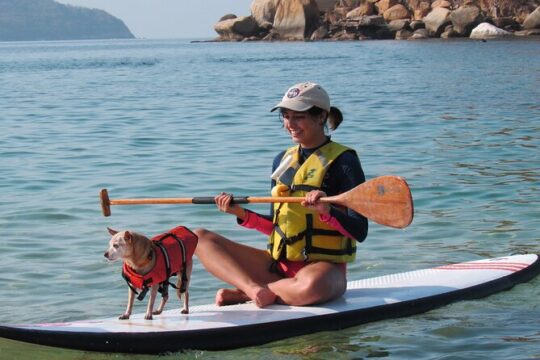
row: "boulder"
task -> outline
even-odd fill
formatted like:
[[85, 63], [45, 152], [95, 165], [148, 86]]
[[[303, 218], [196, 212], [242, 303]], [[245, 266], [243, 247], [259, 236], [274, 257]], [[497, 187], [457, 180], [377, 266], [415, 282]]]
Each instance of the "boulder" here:
[[321, 26], [313, 32], [310, 38], [310, 40], [314, 41], [318, 40], [322, 40], [328, 38], [329, 34], [329, 32], [326, 26]]
[[410, 29], [409, 24], [410, 23], [408, 19], [397, 19], [399, 20], [394, 20], [388, 23], [388, 28], [392, 31], [399, 31], [405, 29]]
[[449, 1], [445, 0], [435, 0], [431, 5], [431, 6], [433, 9], [438, 8], [447, 8], [447, 9], [451, 7], [451, 3]]
[[480, 24], [471, 31], [470, 38], [473, 39], [481, 39], [498, 37], [502, 36], [511, 35], [511, 33], [486, 22]]
[[450, 13], [449, 18], [452, 23], [454, 31], [463, 36], [468, 36], [473, 28], [482, 22], [484, 18], [479, 8], [475, 6], [468, 6], [464, 7], [461, 7], [455, 10]]
[[281, 0], [254, 0], [251, 4], [251, 16], [256, 20], [258, 24], [261, 28], [270, 29], [272, 26], [277, 9], [278, 4]]
[[364, 1], [357, 7], [350, 11], [346, 14], [346, 17], [354, 17], [368, 15], [372, 15], [375, 13], [375, 9], [374, 4], [368, 1]]
[[382, 15], [385, 11], [394, 6], [398, 4], [399, 4], [399, 0], [379, 0], [376, 4], [377, 10], [378, 8], [378, 13]]
[[494, 19], [493, 20], [493, 25], [505, 30], [511, 30], [515, 31], [521, 29], [521, 25], [512, 17], [499, 17]]
[[540, 34], [540, 28], [536, 28], [538, 29], [531, 29], [519, 31], [514, 32], [514, 35], [521, 36], [533, 36], [531, 35], [539, 36]]
[[449, 17], [450, 13], [450, 9], [439, 7], [432, 10], [427, 16], [423, 18], [423, 21], [430, 37], [438, 37], [443, 31], [446, 25], [450, 23]]
[[526, 17], [523, 23], [523, 28], [528, 30], [540, 28], [540, 6], [539, 6], [531, 13]]
[[386, 25], [385, 19], [381, 16], [375, 15], [369, 16], [362, 16], [350, 18], [343, 19], [338, 22], [337, 25], [344, 28], [349, 28], [372, 27], [382, 27]]
[[233, 26], [237, 19], [236, 17], [231, 19], [227, 19], [220, 21], [214, 25], [214, 29], [218, 34], [220, 40], [231, 41], [237, 40], [241, 40], [243, 37], [237, 34], [233, 30]]
[[428, 32], [425, 28], [421, 28], [413, 32], [413, 34], [407, 39], [411, 40], [424, 39], [428, 39], [429, 37]]
[[263, 30], [258, 25], [255, 19], [251, 16], [245, 16], [224, 20], [219, 22], [214, 26], [214, 30], [218, 33], [221, 40], [240, 40], [251, 37], [256, 37], [260, 35]]
[[431, 6], [429, 2], [423, 1], [419, 3], [417, 7], [413, 8], [414, 16], [413, 14], [413, 19], [416, 20], [422, 20], [424, 17], [428, 15], [431, 10]]
[[313, 32], [319, 27], [319, 10], [315, 0], [292, 0], [288, 1], [279, 1], [277, 6], [273, 24], [273, 28], [279, 35], [280, 39], [285, 40], [303, 40], [310, 37]]
[[459, 37], [460, 35], [459, 33], [455, 31], [453, 25], [447, 25], [444, 30], [440, 37], [444, 39], [452, 38], [455, 37]]
[[[360, 4], [366, 0], [342, 0], [337, 0], [335, 6], [338, 7], [347, 7], [350, 9], [360, 6]], [[375, 2], [378, 0], [368, 0], [366, 1]]]
[[405, 29], [401, 29], [396, 32], [395, 39], [398, 40], [405, 40], [409, 39], [412, 35], [412, 32], [409, 30]]
[[411, 18], [409, 10], [402, 4], [398, 4], [391, 7], [384, 12], [383, 16], [386, 21], [390, 22], [394, 20], [407, 19]]
[[238, 34], [245, 37], [251, 37], [260, 35], [263, 30], [258, 24], [256, 20], [251, 16], [246, 16], [235, 19], [236, 20], [233, 24], [233, 31]]
[[224, 21], [224, 20], [228, 20], [237, 18], [238, 17], [234, 14], [227, 14], [223, 16], [219, 19], [218, 23], [219, 22]]

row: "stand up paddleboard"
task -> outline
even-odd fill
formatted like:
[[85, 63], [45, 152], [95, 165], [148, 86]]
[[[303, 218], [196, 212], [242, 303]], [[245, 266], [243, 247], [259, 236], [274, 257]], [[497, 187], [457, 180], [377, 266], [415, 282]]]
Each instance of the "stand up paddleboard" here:
[[167, 311], [151, 320], [144, 320], [144, 314], [132, 315], [131, 320], [120, 320], [116, 318], [58, 323], [0, 326], [0, 336], [6, 338], [37, 344], [90, 351], [156, 354], [190, 349], [211, 350], [230, 349], [266, 343], [272, 341], [315, 332], [340, 329], [368, 322], [420, 313], [458, 300], [479, 298], [510, 288], [519, 283], [526, 282], [540, 273], [540, 261], [538, 255], [526, 254], [447, 265], [429, 269], [413, 271], [349, 282], [346, 294], [339, 299], [322, 305], [301, 307], [274, 305], [261, 309], [250, 303], [220, 307], [209, 305], [192, 307], [189, 315], [182, 315], [178, 309]]

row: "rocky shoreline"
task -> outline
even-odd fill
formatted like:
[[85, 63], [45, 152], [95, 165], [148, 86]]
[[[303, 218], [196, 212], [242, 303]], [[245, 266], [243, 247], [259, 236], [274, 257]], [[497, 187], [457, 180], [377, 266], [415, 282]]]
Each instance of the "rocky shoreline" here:
[[254, 0], [251, 5], [251, 14], [247, 16], [225, 15], [215, 24], [214, 29], [218, 35], [217, 41], [316, 41], [320, 40], [413, 39], [446, 38], [462, 37], [482, 39], [506, 36], [540, 36], [540, 0]]

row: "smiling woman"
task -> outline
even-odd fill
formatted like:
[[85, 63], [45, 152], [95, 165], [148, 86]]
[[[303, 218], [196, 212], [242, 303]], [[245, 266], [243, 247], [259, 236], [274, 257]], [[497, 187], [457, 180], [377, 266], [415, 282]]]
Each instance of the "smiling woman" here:
[[[219, 290], [216, 295], [216, 305], [224, 305], [251, 300], [261, 308], [276, 302], [291, 305], [309, 305], [332, 300], [342, 295], [346, 288], [346, 263], [354, 261], [357, 242], [362, 242], [367, 236], [367, 219], [353, 210], [321, 201], [323, 197], [347, 192], [365, 181], [364, 174], [355, 151], [332, 141], [325, 131], [328, 118], [333, 119], [330, 128], [336, 129], [342, 121], [341, 111], [330, 105], [330, 98], [321, 85], [311, 82], [305, 82], [292, 86], [272, 111], [279, 109], [285, 128], [296, 145], [281, 153], [274, 159], [272, 187], [273, 196], [288, 196], [304, 198], [301, 203], [275, 203], [269, 216], [249, 211], [232, 202], [232, 195], [223, 193], [217, 196], [215, 201], [219, 210], [236, 216], [240, 225], [257, 230], [269, 236], [267, 250], [261, 250], [240, 244], [206, 229], [198, 229], [194, 231], [199, 237], [199, 245], [195, 253], [208, 271], [235, 288]], [[275, 173], [278, 167], [284, 168], [280, 175]], [[282, 161], [288, 165], [281, 166]]]

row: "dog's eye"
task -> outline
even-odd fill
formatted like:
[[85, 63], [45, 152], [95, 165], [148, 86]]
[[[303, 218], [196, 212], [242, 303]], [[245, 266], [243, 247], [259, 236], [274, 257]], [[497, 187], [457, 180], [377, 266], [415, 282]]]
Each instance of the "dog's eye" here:
[[115, 244], [114, 243], [113, 248], [117, 249], [119, 246], [118, 244]]

